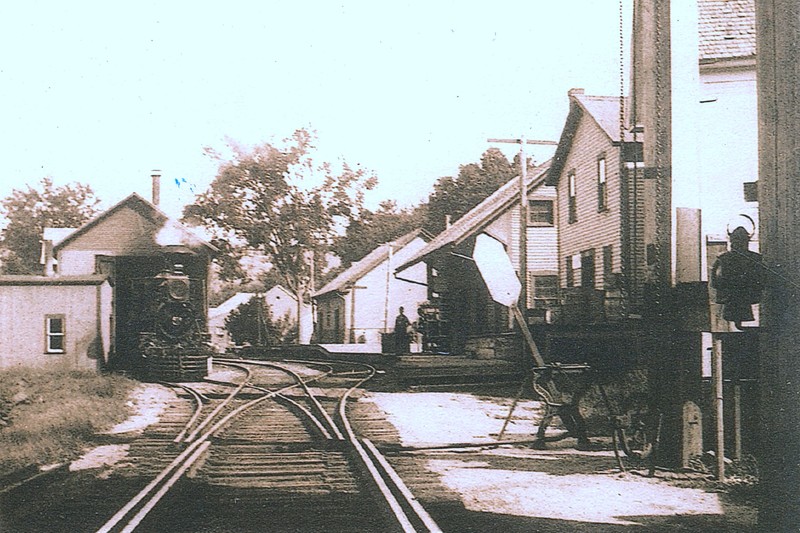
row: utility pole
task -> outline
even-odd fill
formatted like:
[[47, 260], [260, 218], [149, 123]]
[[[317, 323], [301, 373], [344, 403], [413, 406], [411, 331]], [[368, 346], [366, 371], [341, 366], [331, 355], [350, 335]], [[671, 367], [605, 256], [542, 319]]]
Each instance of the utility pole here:
[[520, 300], [524, 309], [527, 309], [528, 295], [527, 270], [527, 235], [528, 213], [527, 186], [527, 159], [524, 146], [527, 144], [557, 146], [558, 143], [554, 141], [538, 140], [527, 140], [524, 136], [516, 139], [498, 139], [492, 138], [486, 140], [491, 143], [520, 144], [520, 160], [521, 168], [519, 185], [520, 205], [519, 238], [519, 275], [521, 286], [521, 296]]
[[761, 302], [760, 331], [761, 346], [759, 380], [760, 397], [759, 460], [760, 486], [763, 495], [759, 506], [758, 531], [781, 532], [796, 531], [800, 520], [800, 500], [797, 489], [800, 478], [800, 362], [798, 347], [800, 343], [800, 207], [800, 181], [797, 170], [800, 166], [800, 94], [797, 90], [800, 78], [800, 0], [758, 0], [756, 4], [756, 20], [759, 133], [759, 165], [758, 194], [760, 217], [760, 242], [764, 265], [765, 291]]

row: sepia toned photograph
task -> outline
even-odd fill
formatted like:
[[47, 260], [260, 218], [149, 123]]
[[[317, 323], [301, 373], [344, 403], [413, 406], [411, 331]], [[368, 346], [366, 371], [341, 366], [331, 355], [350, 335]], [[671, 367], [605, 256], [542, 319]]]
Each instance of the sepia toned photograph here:
[[800, 532], [800, 90], [800, 0], [592, 0], [472, 2], [264, 1], [123, 3], [43, 0], [0, 4], [0, 405], [0, 532], [231, 533], [743, 532]]

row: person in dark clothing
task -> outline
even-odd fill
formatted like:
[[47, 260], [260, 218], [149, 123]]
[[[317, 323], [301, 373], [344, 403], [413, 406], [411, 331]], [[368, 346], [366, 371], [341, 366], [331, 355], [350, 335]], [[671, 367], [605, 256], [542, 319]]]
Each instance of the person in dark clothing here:
[[399, 307], [399, 313], [395, 320], [394, 331], [394, 336], [395, 354], [409, 353], [409, 336], [408, 331], [410, 324], [409, 320], [404, 314], [404, 307]]

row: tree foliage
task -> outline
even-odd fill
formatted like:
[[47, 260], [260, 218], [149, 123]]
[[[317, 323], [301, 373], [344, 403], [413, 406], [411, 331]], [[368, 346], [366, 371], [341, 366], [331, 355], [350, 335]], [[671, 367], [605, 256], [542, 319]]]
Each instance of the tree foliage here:
[[97, 206], [99, 202], [90, 186], [77, 183], [56, 187], [51, 178], [44, 178], [36, 189], [28, 185], [26, 189], [14, 189], [10, 195], [0, 202], [0, 210], [8, 223], [3, 231], [0, 243], [4, 253], [3, 264], [3, 272], [9, 274], [39, 274], [43, 271], [40, 262], [40, 242], [45, 227], [63, 228], [78, 227], [97, 214]]
[[262, 296], [254, 296], [248, 301], [243, 303], [231, 312], [225, 321], [225, 325], [231, 339], [236, 345], [271, 346], [288, 343], [296, 341], [298, 332], [296, 321], [291, 320], [288, 315], [283, 317], [273, 317], [270, 307]]
[[[455, 177], [442, 177], [435, 183], [433, 191], [428, 198], [425, 228], [435, 234], [440, 232], [445, 228], [447, 216], [454, 222], [494, 192], [502, 185], [519, 174], [521, 168], [518, 156], [511, 163], [498, 148], [490, 148], [483, 154], [479, 163], [471, 163], [459, 166], [459, 174]], [[529, 168], [532, 168], [529, 160]]]
[[[184, 219], [189, 222], [202, 224], [214, 233], [219, 240], [214, 244], [229, 243], [223, 258], [245, 249], [258, 251], [271, 263], [285, 286], [296, 294], [303, 295], [309, 286], [311, 257], [321, 257], [333, 244], [338, 230], [347, 226], [349, 221], [357, 217], [362, 208], [364, 191], [373, 187], [376, 180], [361, 170], [355, 170], [343, 163], [341, 170], [334, 170], [331, 164], [315, 164], [310, 155], [314, 147], [312, 134], [302, 129], [285, 141], [285, 146], [277, 146], [267, 143], [249, 149], [230, 143], [232, 157], [228, 160], [208, 151], [221, 162], [218, 172], [208, 191], [198, 196], [195, 203], [184, 208]], [[223, 275], [235, 275], [236, 271], [223, 269]]]
[[337, 238], [332, 251], [341, 259], [344, 268], [359, 260], [372, 251], [379, 244], [389, 242], [419, 227], [421, 223], [417, 210], [407, 209], [398, 209], [395, 201], [387, 200], [380, 203], [379, 209], [374, 212], [364, 209], [358, 218], [351, 221], [344, 235]]

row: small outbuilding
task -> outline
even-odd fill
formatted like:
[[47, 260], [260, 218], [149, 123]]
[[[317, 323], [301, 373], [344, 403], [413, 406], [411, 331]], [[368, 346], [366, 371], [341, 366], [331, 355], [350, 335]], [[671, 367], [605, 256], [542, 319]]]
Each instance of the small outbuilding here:
[[412, 323], [417, 320], [417, 308], [427, 300], [426, 275], [425, 265], [421, 265], [406, 273], [406, 277], [415, 281], [410, 283], [396, 279], [393, 270], [426, 245], [422, 230], [415, 230], [391, 242], [381, 245], [360, 260], [354, 263], [313, 295], [317, 313], [316, 333], [319, 344], [364, 344], [369, 351], [381, 352], [382, 335], [392, 332], [396, 316], [400, 307], [404, 307], [407, 318]]
[[55, 366], [71, 369], [92, 369], [104, 366], [110, 347], [112, 311], [112, 289], [106, 276], [93, 274], [84, 276], [53, 277], [39, 276], [0, 276], [0, 368], [20, 366]]
[[[282, 319], [297, 324], [297, 302], [296, 297], [280, 285], [276, 285], [263, 293], [238, 292], [216, 307], [209, 309], [208, 329], [211, 334], [211, 341], [214, 348], [218, 353], [224, 353], [232, 344], [226, 325], [226, 320], [231, 312], [255, 296], [262, 296], [269, 307], [272, 319], [277, 320]], [[302, 322], [300, 344], [307, 344], [311, 341], [312, 321], [311, 306], [303, 304], [301, 318]]]
[[[146, 375], [151, 362], [158, 360], [161, 367], [176, 370], [175, 377], [183, 376], [183, 355], [174, 366], [170, 350], [186, 351], [188, 346], [201, 346], [206, 332], [207, 306], [207, 283], [211, 256], [217, 250], [176, 221], [170, 219], [154, 204], [133, 193], [79, 228], [46, 228], [42, 240], [42, 258], [45, 276], [0, 276], [0, 324], [4, 325], [0, 338], [0, 367], [21, 366], [62, 365], [67, 368], [108, 368]], [[196, 373], [205, 373], [203, 357], [197, 356]]]
[[[550, 160], [529, 173], [525, 184], [527, 203], [527, 220], [520, 219], [520, 177], [510, 180], [410, 257], [397, 263], [397, 279], [407, 279], [412, 269], [427, 266], [427, 304], [423, 307], [422, 331], [424, 351], [474, 355], [481, 357], [515, 357], [519, 352], [519, 340], [513, 332], [513, 322], [508, 308], [493, 301], [472, 257], [477, 236], [485, 234], [502, 243], [519, 277], [525, 277], [528, 289], [520, 297], [520, 306], [527, 315], [543, 320], [548, 310], [558, 304], [558, 258], [556, 189], [544, 183], [550, 166]], [[524, 273], [520, 276], [523, 241], [525, 245]]]

